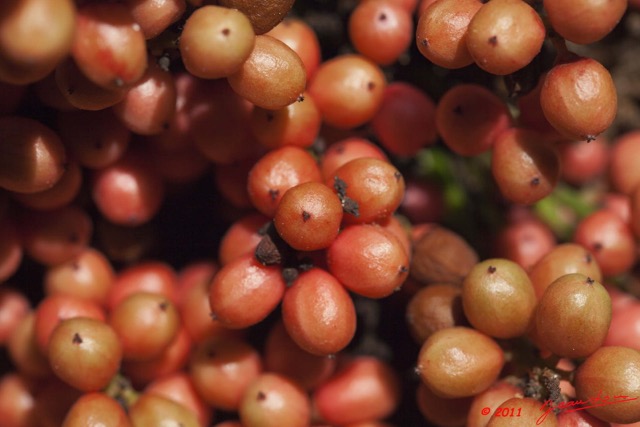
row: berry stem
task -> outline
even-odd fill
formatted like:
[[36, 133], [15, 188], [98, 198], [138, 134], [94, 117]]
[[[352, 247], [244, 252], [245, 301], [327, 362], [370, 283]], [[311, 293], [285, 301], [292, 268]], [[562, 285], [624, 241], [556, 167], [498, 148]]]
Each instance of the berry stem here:
[[127, 378], [121, 374], [116, 374], [107, 386], [104, 391], [105, 394], [117, 400], [126, 411], [134, 404], [141, 394], [136, 390], [134, 388], [128, 378]]

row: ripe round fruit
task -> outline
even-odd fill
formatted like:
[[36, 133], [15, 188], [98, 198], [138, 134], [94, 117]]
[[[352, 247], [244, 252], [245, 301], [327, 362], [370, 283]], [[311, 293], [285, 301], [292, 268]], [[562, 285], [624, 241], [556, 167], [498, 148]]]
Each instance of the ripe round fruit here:
[[247, 388], [238, 410], [242, 424], [248, 427], [278, 427], [282, 426], [299, 427], [309, 426], [311, 422], [311, 407], [309, 398], [306, 392], [295, 383], [283, 375], [272, 373], [263, 373], [255, 379]]
[[525, 270], [513, 261], [498, 258], [485, 260], [477, 264], [469, 273], [463, 282], [462, 295], [462, 302], [465, 315], [473, 327], [491, 336], [499, 338], [512, 338], [524, 335], [528, 329], [533, 316], [537, 301], [534, 289]]
[[504, 356], [503, 351], [493, 339], [477, 330], [466, 327], [454, 327], [440, 330], [431, 335], [423, 344], [420, 350], [416, 369], [421, 379], [435, 394], [445, 398], [458, 398], [476, 395], [491, 386], [498, 377], [504, 364]]
[[536, 11], [527, 2], [520, 0], [493, 0], [484, 4], [471, 19], [467, 30], [466, 41], [467, 47], [476, 64], [487, 72], [497, 75], [505, 75], [513, 73], [525, 67], [541, 50], [546, 34], [544, 24]]
[[[358, 158], [350, 161], [338, 168], [325, 182], [329, 186], [333, 187], [345, 206], [346, 213], [343, 220], [348, 224], [359, 223], [381, 223], [390, 217], [400, 205], [404, 196], [405, 184], [404, 177], [400, 172], [391, 162], [374, 158]], [[356, 203], [353, 210], [347, 200]]]
[[331, 126], [342, 129], [351, 129], [364, 124], [372, 119], [382, 104], [386, 83], [386, 79], [380, 67], [372, 61], [360, 54], [344, 54], [323, 62], [316, 72], [308, 87], [309, 94], [313, 97], [323, 117], [324, 122]]
[[549, 71], [544, 79], [540, 94], [540, 102], [544, 115], [554, 128], [566, 137], [575, 140], [591, 140], [604, 131], [613, 123], [617, 112], [617, 95], [616, 88], [610, 73], [602, 64], [592, 58], [578, 57], [567, 62], [557, 64]]
[[54, 373], [61, 379], [72, 386], [85, 392], [102, 390], [110, 382], [119, 369], [123, 354], [120, 340], [113, 328], [103, 321], [85, 317], [75, 317], [61, 321], [52, 332], [48, 345], [48, 357]]
[[[625, 397], [635, 399], [631, 401], [605, 405], [594, 405], [586, 410], [598, 418], [607, 422], [625, 424], [638, 422], [640, 418], [640, 394], [640, 352], [630, 348], [615, 346], [609, 346], [598, 349], [579, 366], [575, 374], [575, 386], [577, 398], [586, 401], [590, 399], [596, 402], [607, 402], [614, 403], [621, 400]], [[594, 400], [599, 398], [603, 400]]]
[[179, 46], [182, 59], [187, 70], [196, 77], [211, 79], [225, 77], [237, 71], [247, 59], [253, 50], [255, 39], [253, 28], [247, 16], [238, 10], [220, 6], [206, 5], [195, 10], [188, 18], [181, 33]]
[[66, 158], [66, 151], [58, 134], [47, 126], [34, 119], [26, 117], [9, 115], [0, 118], [0, 134], [2, 138], [0, 142], [0, 188], [21, 193], [33, 193], [52, 188], [64, 173]]
[[474, 62], [466, 45], [466, 40], [469, 23], [475, 14], [481, 7], [483, 3], [477, 0], [442, 0], [437, 2], [433, 2], [420, 14], [416, 30], [416, 44], [421, 54], [430, 61], [439, 66], [450, 69], [458, 69], [470, 65]]
[[560, 0], [543, 0], [543, 6], [550, 23], [554, 31], [567, 40], [579, 44], [588, 44], [593, 43], [603, 38], [611, 32], [618, 23], [627, 9], [627, 0], [590, 0], [586, 1]]
[[390, 295], [402, 285], [408, 276], [409, 257], [404, 247], [397, 237], [387, 230], [376, 224], [359, 224], [345, 227], [328, 249], [327, 256], [327, 262], [329, 270], [348, 290], [370, 298], [382, 298]]
[[560, 161], [555, 145], [545, 140], [543, 135], [533, 130], [518, 128], [510, 128], [501, 133], [496, 139], [493, 146], [493, 155], [491, 161], [491, 172], [503, 196], [511, 202], [526, 205], [530, 205], [542, 199], [551, 193], [555, 188], [560, 175]]
[[253, 26], [255, 34], [261, 35], [269, 31], [282, 21], [293, 6], [295, 0], [219, 0], [220, 5], [229, 8], [239, 10], [247, 16]]
[[229, 84], [236, 93], [252, 103], [262, 108], [274, 110], [283, 108], [294, 102], [303, 94], [306, 84], [306, 70], [298, 54], [283, 42], [268, 35], [257, 35], [255, 39], [253, 49], [248, 57], [236, 71], [227, 77]]
[[70, 52], [76, 27], [76, 6], [72, 0], [25, 0], [23, 1], [3, 1], [0, 7], [0, 80], [14, 84], [24, 84], [33, 83], [42, 79], [54, 69]]
[[342, 350], [351, 342], [356, 330], [356, 310], [351, 296], [340, 282], [331, 273], [319, 268], [313, 268], [300, 274], [291, 287], [287, 289], [282, 302], [282, 316], [284, 325], [291, 338], [303, 349], [310, 353], [317, 355], [330, 355], [335, 354]]
[[342, 205], [339, 198], [331, 188], [320, 182], [306, 182], [291, 188], [285, 192], [276, 210], [274, 218], [274, 224], [280, 236], [294, 249], [309, 251], [327, 248], [335, 239], [339, 232], [343, 214]]
[[607, 335], [611, 320], [611, 300], [607, 291], [601, 284], [590, 278], [579, 273], [573, 273], [562, 276], [549, 285], [540, 299], [535, 313], [536, 333], [542, 347], [561, 357], [577, 358], [589, 356], [602, 345]]

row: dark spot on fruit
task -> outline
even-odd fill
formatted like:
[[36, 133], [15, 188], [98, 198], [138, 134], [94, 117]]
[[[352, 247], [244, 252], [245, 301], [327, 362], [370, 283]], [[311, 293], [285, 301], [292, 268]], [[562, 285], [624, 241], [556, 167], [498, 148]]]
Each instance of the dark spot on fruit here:
[[493, 35], [495, 36], [491, 36], [488, 40], [489, 44], [490, 44], [495, 47], [496, 45], [497, 47], [498, 41], [497, 36]]
[[368, 82], [367, 87], [368, 90], [370, 91], [374, 90], [375, 86], [376, 86], [374, 82]]
[[76, 332], [73, 336], [72, 341], [73, 344], [81, 344], [83, 341], [80, 335]]
[[258, 401], [262, 401], [266, 399], [266, 394], [264, 392], [260, 391], [259, 390], [256, 397]]
[[311, 214], [306, 211], [304, 211], [302, 212], [302, 216], [303, 222], [304, 222], [308, 221], [311, 217]]
[[380, 21], [384, 21], [388, 18], [387, 17], [385, 13], [381, 13], [378, 17], [378, 20]]
[[403, 265], [399, 267], [399, 274], [405, 274], [409, 272], [409, 268], [407, 266]]
[[336, 191], [339, 197], [344, 197], [346, 194], [347, 185], [346, 182], [337, 176], [335, 176], [334, 179], [334, 188]]
[[497, 269], [495, 266], [489, 266], [487, 270], [488, 273], [491, 274], [495, 273]]
[[429, 43], [427, 39], [425, 38], [424, 37], [421, 41], [422, 46], [426, 46], [424, 47], [428, 46]]
[[453, 108], [453, 113], [455, 113], [457, 115], [462, 115], [463, 110], [462, 107], [463, 106], [458, 105]]
[[540, 183], [540, 179], [539, 177], [535, 177], [531, 179], [530, 184], [532, 186], [538, 186]]
[[114, 80], [114, 85], [119, 88], [124, 86], [124, 80], [122, 78], [116, 77]]
[[164, 131], [169, 130], [170, 126], [169, 122], [165, 122], [167, 121], [163, 122], [162, 127]]
[[588, 265], [589, 264], [593, 261], [592, 255], [591, 254], [587, 252], [585, 255], [585, 261]]
[[231, 32], [230, 29], [226, 28], [225, 28], [221, 31], [224, 36], [228, 36], [230, 33]]
[[297, 97], [297, 102], [303, 102], [305, 98], [304, 95], [303, 96], [302, 94]]
[[352, 215], [356, 217], [360, 216], [359, 215], [359, 207], [358, 203], [354, 200], [346, 196], [343, 197], [341, 201], [342, 202], [343, 210], [344, 212]]
[[359, 206], [357, 202], [346, 195], [347, 183], [336, 175], [334, 178], [334, 188], [341, 202], [342, 207], [344, 212], [353, 215], [357, 217], [359, 216]]
[[262, 226], [258, 229], [257, 234], [263, 236], [267, 234], [272, 227], [273, 225], [274, 224], [270, 221], [268, 221]]
[[71, 265], [72, 270], [76, 271], [80, 270], [80, 266], [78, 262], [77, 261], [73, 261]]
[[169, 305], [168, 301], [161, 301], [158, 305], [159, 309], [162, 311], [166, 311], [168, 309]]
[[395, 173], [394, 171], [394, 177], [398, 182], [401, 178], [402, 180], [402, 174], [400, 172], [396, 171]]
[[269, 234], [266, 234], [260, 241], [257, 246], [255, 252], [255, 257], [261, 264], [266, 265], [271, 265], [280, 264], [282, 261], [282, 256], [277, 246]]
[[268, 193], [272, 201], [275, 201], [277, 198], [279, 194], [279, 190], [277, 189], [269, 189]]
[[73, 95], [75, 91], [75, 87], [71, 86], [70, 85], [67, 89], [68, 96], [69, 95]]
[[589, 285], [593, 285], [595, 282], [595, 280], [590, 277], [587, 277], [586, 283]]
[[209, 315], [212, 320], [215, 321], [218, 319], [217, 315], [215, 313], [211, 312], [210, 315]]
[[602, 251], [603, 247], [602, 243], [598, 242], [595, 242], [592, 246], [593, 250], [596, 252]]
[[78, 234], [74, 232], [70, 233], [68, 240], [70, 243], [76, 243], [80, 241], [80, 238]]
[[217, 352], [213, 348], [209, 348], [208, 350], [207, 348], [207, 353], [206, 353], [208, 358], [215, 358], [217, 356]]
[[297, 278], [299, 274], [297, 269], [293, 267], [287, 267], [282, 269], [282, 277], [286, 285], [286, 286], [290, 287]]
[[592, 135], [587, 135], [585, 138], [586, 141], [589, 142], [594, 141], [596, 138], [596, 136]]

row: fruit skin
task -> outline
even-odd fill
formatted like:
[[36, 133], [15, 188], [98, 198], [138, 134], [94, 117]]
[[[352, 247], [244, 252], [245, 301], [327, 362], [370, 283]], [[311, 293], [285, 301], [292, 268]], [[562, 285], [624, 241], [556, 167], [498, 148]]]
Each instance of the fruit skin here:
[[444, 93], [436, 105], [435, 122], [438, 133], [447, 147], [460, 156], [476, 156], [490, 150], [496, 140], [502, 132], [511, 127], [512, 118], [506, 104], [498, 95], [482, 85], [471, 83], [461, 83], [452, 87]]
[[125, 5], [114, 3], [88, 3], [78, 9], [76, 27], [71, 53], [73, 59], [86, 77], [99, 86], [111, 90], [118, 89], [131, 85], [142, 77], [148, 65], [148, 61], [146, 49], [146, 41], [140, 25], [136, 23], [129, 10]]
[[624, 398], [637, 398], [629, 402], [620, 403], [588, 408], [587, 411], [598, 418], [607, 422], [624, 424], [637, 422], [640, 417], [640, 393], [640, 354], [637, 350], [618, 346], [609, 346], [599, 348], [580, 365], [575, 374], [575, 384], [577, 399], [597, 403], [616, 402]]
[[[450, 69], [458, 69], [471, 65], [474, 61], [466, 45], [466, 36], [469, 23], [472, 18], [482, 6], [482, 2], [475, 0], [445, 0], [437, 2], [424, 0], [421, 4], [430, 3], [428, 7], [421, 7], [422, 11], [419, 15], [416, 31], [416, 45], [421, 54], [430, 61], [439, 66]], [[443, 32], [446, 36], [442, 36]]]
[[274, 220], [275, 227], [280, 236], [294, 249], [306, 251], [320, 250], [329, 247], [338, 235], [343, 216], [343, 209], [339, 198], [330, 187], [318, 182], [306, 182], [293, 187], [286, 191], [276, 209]]
[[197, 344], [191, 354], [191, 359], [188, 366], [190, 378], [197, 393], [211, 407], [227, 411], [237, 411], [247, 388], [263, 371], [261, 353], [244, 339], [234, 336], [214, 335], [206, 338], [201, 342]]
[[325, 356], [335, 354], [342, 350], [351, 342], [356, 330], [356, 310], [351, 296], [339, 281], [327, 271], [317, 268], [313, 268], [300, 274], [291, 287], [287, 289], [282, 302], [282, 318], [287, 331], [293, 340], [303, 349], [312, 354]]
[[123, 353], [119, 339], [114, 330], [105, 322], [90, 318], [76, 317], [61, 321], [53, 331], [49, 340], [48, 357], [54, 373], [65, 382], [80, 390], [87, 392], [101, 390], [107, 385], [119, 370]]
[[495, 340], [483, 333], [469, 327], [461, 327], [444, 328], [431, 335], [423, 344], [420, 350], [416, 369], [422, 381], [437, 395], [444, 398], [460, 398], [476, 395], [491, 386], [498, 377], [504, 364], [504, 352]]
[[257, 324], [266, 318], [280, 303], [284, 294], [286, 286], [279, 266], [265, 266], [259, 263], [252, 253], [240, 257], [223, 266], [212, 279], [209, 292], [209, 299], [211, 311], [215, 318], [228, 328], [235, 329], [245, 328]]
[[465, 314], [470, 323], [477, 329], [491, 336], [499, 338], [513, 338], [524, 335], [528, 329], [533, 318], [537, 301], [534, 289], [525, 270], [514, 262], [504, 259], [488, 259], [477, 264], [466, 277], [463, 283], [462, 294], [462, 302]]
[[284, 376], [273, 373], [263, 373], [255, 379], [247, 388], [238, 410], [240, 419], [243, 425], [247, 427], [278, 427], [282, 426], [295, 427], [305, 427], [311, 424], [311, 410], [309, 396], [300, 386]]
[[344, 228], [336, 239], [327, 250], [327, 262], [329, 271], [350, 291], [369, 298], [381, 298], [389, 296], [401, 286], [408, 276], [409, 257], [398, 238], [389, 231], [376, 224], [356, 224]]
[[540, 102], [544, 115], [554, 128], [564, 136], [570, 139], [579, 140], [591, 140], [606, 130], [613, 122], [617, 113], [617, 93], [615, 85], [609, 71], [601, 64], [592, 58], [582, 57], [577, 57], [565, 62], [558, 63], [547, 73], [542, 86], [540, 96]]
[[531, 205], [549, 195], [557, 185], [560, 174], [560, 166], [559, 157], [555, 145], [546, 140], [543, 135], [533, 130], [520, 128], [511, 128], [504, 131], [497, 137], [493, 146], [493, 154], [491, 162], [492, 175], [504, 197], [511, 202], [524, 205]]
[[34, 119], [27, 117], [9, 115], [4, 117], [0, 117], [0, 188], [21, 193], [33, 193], [49, 189], [63, 176], [66, 159], [66, 150], [58, 134], [47, 126]]
[[254, 29], [255, 34], [260, 35], [266, 33], [282, 21], [293, 6], [295, 0], [219, 0], [220, 5], [230, 8], [237, 9], [245, 14], [249, 18]]
[[45, 78], [71, 51], [74, 36], [77, 13], [73, 0], [42, 0], [10, 1], [3, 1], [0, 7], [0, 81], [18, 85], [33, 83]]
[[350, 15], [348, 26], [349, 37], [356, 50], [380, 65], [390, 65], [397, 61], [401, 55], [407, 50], [412, 41], [413, 22], [411, 14], [398, 3], [386, 0], [369, 0], [359, 3]]
[[273, 37], [266, 35], [257, 35], [255, 39], [253, 49], [246, 60], [242, 64], [238, 70], [227, 76], [227, 80], [234, 91], [242, 97], [259, 107], [272, 110], [283, 108], [299, 99], [304, 92], [307, 82], [306, 70], [302, 61], [296, 52], [283, 42]]
[[83, 394], [71, 407], [64, 419], [62, 427], [99, 427], [103, 426], [114, 427], [132, 427], [129, 419], [124, 409], [118, 401], [104, 393], [95, 391]]
[[213, 79], [225, 77], [237, 71], [250, 55], [255, 43], [255, 35], [249, 19], [242, 13], [235, 9], [211, 5], [207, 5], [195, 10], [186, 21], [182, 32], [179, 46], [182, 59], [186, 68], [192, 75], [206, 79]]
[[168, 398], [149, 392], [142, 394], [129, 409], [128, 413], [130, 418], [132, 427], [166, 426], [197, 427], [201, 427], [196, 414], [184, 406]]
[[611, 321], [611, 300], [607, 291], [600, 283], [580, 273], [570, 273], [562, 276], [555, 280], [545, 291], [539, 301], [536, 309], [535, 328], [542, 347], [561, 357], [577, 358], [589, 356], [602, 345], [606, 337]]
[[371, 420], [385, 419], [397, 409], [402, 395], [401, 387], [397, 374], [389, 364], [373, 356], [357, 356], [345, 359], [333, 376], [317, 387], [312, 394], [312, 404], [319, 417], [327, 423], [334, 425], [346, 425]]
[[529, 64], [540, 51], [544, 42], [546, 34], [544, 24], [538, 13], [527, 2], [520, 0], [493, 0], [484, 4], [473, 17], [468, 26], [466, 37], [466, 44], [469, 51], [476, 64], [487, 72], [497, 75], [506, 75], [514, 73]]
[[383, 102], [384, 90], [387, 84], [386, 78], [380, 66], [360, 54], [344, 54], [322, 62], [308, 86], [308, 92], [314, 99], [321, 113], [324, 123], [339, 129], [352, 129], [367, 123], [373, 118]]
[[577, 2], [569, 0], [544, 0], [543, 5], [553, 30], [567, 40], [579, 44], [590, 44], [600, 40], [610, 33], [618, 23], [627, 9], [627, 0], [606, 1], [592, 0]]

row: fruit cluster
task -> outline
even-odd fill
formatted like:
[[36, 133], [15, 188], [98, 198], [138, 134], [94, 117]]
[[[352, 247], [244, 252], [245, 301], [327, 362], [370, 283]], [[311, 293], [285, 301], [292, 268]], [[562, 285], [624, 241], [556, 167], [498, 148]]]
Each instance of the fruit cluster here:
[[638, 273], [640, 222], [640, 130], [617, 125], [619, 106], [626, 95], [620, 92], [611, 70], [591, 49], [610, 39], [638, 41], [638, 1], [522, 0], [8, 0], [0, 5], [0, 345], [4, 368], [0, 377], [0, 427], [153, 426], [214, 427], [367, 427], [543, 425], [610, 425], [640, 423], [640, 329]]

